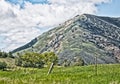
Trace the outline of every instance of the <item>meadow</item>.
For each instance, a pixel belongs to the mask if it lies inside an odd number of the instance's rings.
[[[51,74],[47,75],[49,68],[46,67],[46,68],[39,69],[35,68],[26,68],[16,67],[16,68],[4,71],[1,70],[0,73],[0,84],[120,84],[120,64],[107,64],[103,65],[98,65],[97,70],[97,76],[95,71],[95,67],[94,65],[84,66],[79,66],[63,67],[59,67],[55,66]]]

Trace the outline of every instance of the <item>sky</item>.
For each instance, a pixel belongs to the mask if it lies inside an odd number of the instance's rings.
[[[49,30],[62,23],[72,18],[77,15],[80,15],[86,13],[92,14],[105,16],[120,17],[120,9],[119,11],[120,5],[120,0],[0,0],[0,49],[6,51],[11,51],[16,48],[21,46],[27,43],[44,32]]]

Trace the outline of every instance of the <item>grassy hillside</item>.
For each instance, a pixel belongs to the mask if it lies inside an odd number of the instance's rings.
[[[66,67],[68,68],[62,67],[55,67],[53,71],[50,75],[47,76],[47,74],[48,68],[39,69],[23,68],[16,69],[12,71],[0,71],[0,84],[120,84],[120,64],[113,65],[109,64],[110,65],[99,65],[98,68],[98,73],[96,77],[95,73],[95,69],[93,65],[88,66],[74,67]]]
[[[15,67],[16,66],[15,63],[15,59],[7,57],[8,58],[0,58],[0,62],[4,62],[7,63],[8,67],[10,66],[11,67]]]

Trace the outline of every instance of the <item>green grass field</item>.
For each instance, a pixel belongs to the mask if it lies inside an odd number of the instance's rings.
[[[80,66],[74,67],[75,66],[71,67],[66,67],[68,68],[62,67],[55,67],[50,75],[47,76],[48,68],[39,69],[25,68],[19,68],[17,67],[16,69],[5,71],[0,71],[0,84],[120,84],[120,64],[110,64],[108,65],[98,65],[98,71],[96,76],[95,71],[95,69],[93,65],[88,66],[84,66],[78,67]]]

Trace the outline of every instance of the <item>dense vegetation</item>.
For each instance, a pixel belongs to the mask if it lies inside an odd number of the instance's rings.
[[[0,52],[0,58],[4,58],[9,57],[14,58],[11,52],[5,53],[7,52],[1,51]]]
[[[23,54],[18,54],[18,57],[16,59],[16,64],[17,66],[28,67],[41,68],[45,66],[43,65],[50,65],[48,64],[53,62],[56,63],[57,61],[57,57],[55,53],[53,52],[46,52],[41,54],[32,52],[28,52]]]
[[[114,65],[108,64],[110,65],[99,65],[98,68],[97,75],[95,75],[95,69],[93,65],[85,66],[78,67],[80,66],[74,67],[76,66],[72,67],[66,67],[68,68],[62,67],[56,67],[54,68],[52,73],[49,75],[47,75],[48,70],[47,66],[46,68],[38,69],[33,68],[35,69],[27,68],[18,68],[18,67],[15,69],[11,71],[0,71],[0,84],[120,84],[120,65],[118,64]]]
[[[3,70],[4,71],[8,66],[6,62],[1,59],[3,59],[14,58],[11,52],[7,53],[6,52],[0,51],[0,70]]]
[[[8,65],[4,62],[0,62],[0,70],[3,70],[4,71],[7,66]]]
[[[57,63],[57,59],[58,59],[56,54],[53,52],[47,52],[40,54],[41,53],[27,52],[23,54],[19,54],[19,53],[15,56],[11,55],[13,54],[9,52],[9,53],[4,52],[0,52],[0,69],[4,70],[9,67],[9,68],[14,67],[15,67],[15,64],[17,66],[26,67],[41,68],[45,67],[44,66],[44,65],[48,65],[52,63],[56,64]],[[13,61],[13,62],[10,61],[14,60]],[[15,63],[14,61],[15,59]]]

